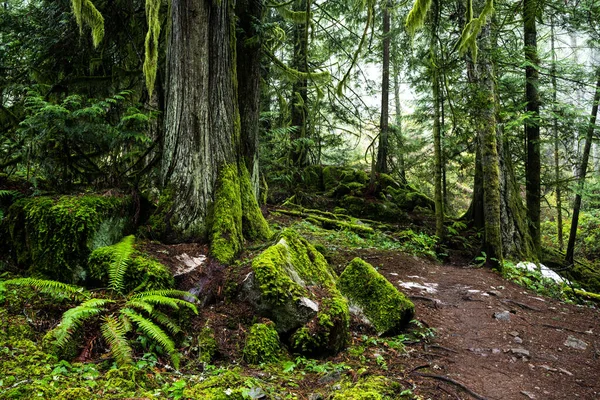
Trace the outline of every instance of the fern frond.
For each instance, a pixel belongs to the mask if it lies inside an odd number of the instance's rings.
[[[109,287],[119,293],[122,293],[124,286],[124,279],[129,263],[132,252],[133,254],[134,248],[135,236],[131,235],[126,237],[120,242],[112,246],[114,251],[113,256],[113,261],[109,267]]]
[[[189,292],[180,290],[172,289],[161,289],[157,290],[151,290],[139,293],[134,294],[131,298],[142,298],[150,296],[158,296],[176,298],[188,298],[194,301],[198,300],[196,296]]]
[[[133,309],[127,308],[123,308],[121,312],[129,317],[139,328],[145,334],[162,347],[169,354],[176,369],[179,367],[179,358],[177,354],[173,340],[169,336],[163,329],[147,318],[137,313]]]
[[[11,197],[16,196],[20,194],[18,191],[12,190],[0,190],[0,198],[5,197]]]
[[[132,350],[126,337],[127,330],[123,323],[111,315],[104,317],[104,322],[101,327],[101,330],[103,337],[111,350],[111,353],[119,366],[130,364],[132,361]]]
[[[4,286],[12,285],[19,286],[28,286],[40,292],[57,299],[62,299],[67,298],[75,300],[84,300],[89,298],[89,293],[82,288],[77,286],[71,285],[56,281],[33,278],[18,278],[15,279],[4,281]]]
[[[68,310],[63,315],[60,324],[53,330],[54,342],[58,348],[64,348],[82,325],[84,321],[96,316],[104,311],[103,306],[108,303],[112,303],[112,300],[104,299],[92,299],[83,303],[78,306]]]
[[[145,299],[143,300],[151,304],[158,305],[166,306],[176,310],[178,310],[181,306],[187,308],[196,314],[198,313],[195,305],[185,300],[174,298],[162,296],[148,296],[143,298]]]
[[[149,314],[153,314],[154,310],[154,306],[144,300],[138,299],[130,299],[125,305],[126,307],[130,307],[143,310],[149,313]]]
[[[169,316],[161,312],[155,310],[152,314],[152,318],[157,322],[166,328],[173,336],[181,332],[181,329],[178,324],[173,321]]]

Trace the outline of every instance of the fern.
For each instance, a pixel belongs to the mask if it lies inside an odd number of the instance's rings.
[[[56,281],[31,278],[19,278],[15,279],[4,281],[4,286],[10,285],[21,286],[29,286],[40,292],[48,295],[56,299],[61,300],[66,298],[74,300],[84,300],[89,298],[89,293],[82,288]]]
[[[124,287],[124,280],[131,256],[134,250],[133,246],[135,241],[135,237],[132,235],[126,237],[120,242],[113,246],[114,252],[114,259],[109,268],[109,287],[117,292],[122,294]]]
[[[124,322],[116,319],[112,314],[103,318],[104,322],[101,327],[102,336],[111,349],[111,353],[114,357],[118,365],[124,365],[132,363],[132,350],[126,337],[128,330]]]
[[[82,326],[83,322],[102,313],[104,310],[103,306],[109,303],[114,303],[114,301],[107,299],[91,299],[71,309],[70,309],[63,314],[60,324],[53,330],[54,342],[58,348],[64,348],[68,343],[72,337]]]
[[[120,312],[126,315],[138,326],[140,330],[157,343],[170,355],[174,366],[177,370],[179,366],[179,358],[173,341],[166,332],[149,319],[137,313],[133,309],[127,308],[123,308]]]
[[[167,315],[159,311],[155,310],[152,314],[152,318],[167,329],[171,334],[175,335],[181,332],[181,328]]]
[[[153,305],[143,300],[137,299],[131,299],[124,305],[127,307],[132,307],[138,309],[144,310],[145,311],[149,314],[153,314],[154,313],[154,309]]]

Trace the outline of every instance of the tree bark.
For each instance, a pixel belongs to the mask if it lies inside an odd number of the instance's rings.
[[[293,84],[291,104],[291,125],[297,128],[291,133],[291,157],[292,165],[298,168],[302,168],[308,165],[308,148],[305,140],[307,137],[308,107],[308,79],[304,75],[297,78]],[[293,10],[297,12],[306,12],[306,21],[303,23],[297,23],[294,27],[294,50],[292,62],[292,68],[304,74],[309,73],[308,64],[308,35],[310,12],[310,0],[296,0],[294,4]]]
[[[524,35],[525,56],[527,61],[526,69],[526,111],[531,114],[525,121],[525,130],[527,141],[526,186],[526,201],[530,232],[533,242],[533,248],[535,255],[539,258],[541,251],[540,215],[541,184],[540,179],[541,170],[540,151],[540,138],[539,115],[540,104],[538,91],[539,79],[537,68],[539,61],[537,53],[537,38],[536,21],[538,5],[538,0],[524,0],[523,5]]]
[[[398,166],[400,179],[403,184],[407,183],[404,158],[404,141],[402,125],[402,110],[400,100],[400,81],[399,77],[400,73],[400,67],[396,56],[394,59],[394,86],[395,108],[396,139],[397,139]]]
[[[390,22],[389,1],[386,1],[383,12],[383,37],[382,90],[380,125],[380,131],[376,163],[375,168],[377,173],[388,173],[388,164],[387,160],[388,156],[389,140],[389,88],[390,84],[389,80],[390,66]]]
[[[236,0],[236,15],[238,19],[237,40],[237,68],[238,90],[242,95],[238,97],[242,143],[242,154],[251,177],[252,187],[256,198],[258,198],[259,188],[259,170],[258,153],[261,95],[261,70],[262,48],[262,38],[257,29],[257,21],[263,21],[263,0]]]
[[[217,2],[209,0],[173,0],[171,4],[171,28],[167,58],[167,84],[165,121],[166,125],[161,172],[163,191],[165,238],[173,242],[210,239],[212,256],[224,263],[230,262],[241,250],[244,237],[264,237],[270,234],[252,191],[249,176],[242,153],[236,65],[236,32],[232,0]]]
[[[569,264],[573,264],[574,260],[574,248],[582,199],[582,192],[584,188],[586,174],[587,172],[590,151],[594,132],[596,128],[596,122],[600,98],[600,68],[596,71],[597,80],[595,94],[589,124],[582,156],[581,164],[579,169],[578,184],[578,189],[575,198],[569,239],[567,247],[566,260]]]
[[[433,21],[430,42],[430,70],[432,81],[433,111],[434,109],[433,124],[434,156],[434,198],[436,222],[436,236],[442,240],[444,239],[444,212],[442,186],[442,162],[441,139],[440,114],[440,97],[439,70],[437,56],[437,31],[439,18],[438,1],[434,0],[432,4],[431,11],[433,17]]]

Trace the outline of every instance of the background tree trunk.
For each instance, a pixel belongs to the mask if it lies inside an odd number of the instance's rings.
[[[524,0],[523,5],[524,35],[525,56],[527,61],[526,68],[526,111],[532,114],[525,121],[525,130],[527,141],[526,186],[526,199],[529,228],[533,243],[534,254],[539,258],[541,250],[540,213],[541,186],[540,179],[541,170],[539,112],[540,107],[538,89],[539,81],[538,68],[539,62],[537,51],[537,38],[536,21],[538,6],[538,0]]]
[[[577,233],[578,221],[582,199],[582,192],[584,188],[586,174],[587,172],[590,151],[594,133],[596,126],[596,121],[598,112],[598,108],[600,100],[600,69],[599,67],[596,74],[597,80],[595,94],[587,133],[580,166],[578,180],[578,189],[576,193],[573,209],[573,212],[569,238],[566,255],[566,261],[572,265],[574,261],[574,247]]]
[[[305,167],[308,163],[308,150],[305,140],[307,136],[308,102],[308,80],[305,75],[297,78],[293,85],[291,103],[291,125],[297,128],[291,135],[291,157],[292,165],[299,168]],[[304,74],[308,73],[308,35],[310,12],[310,0],[295,0],[293,10],[297,12],[306,12],[306,21],[303,23],[297,23],[294,27],[294,50],[292,62],[292,68]]]
[[[388,173],[388,164],[387,160],[388,156],[389,140],[389,88],[390,84],[389,80],[390,66],[390,34],[389,36],[390,26],[389,1],[386,1],[383,11],[383,53],[382,76],[382,95],[381,104],[380,131],[376,164],[375,168],[377,173]]]

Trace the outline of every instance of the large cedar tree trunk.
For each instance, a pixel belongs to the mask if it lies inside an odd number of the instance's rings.
[[[308,34],[310,10],[310,0],[295,0],[293,10],[296,12],[305,12],[308,20],[303,23],[296,23],[294,27],[294,50],[292,62],[292,68],[302,73],[293,83],[291,103],[291,125],[296,127],[291,136],[292,147],[291,156],[291,160],[293,165],[299,168],[305,167],[308,163],[308,149],[305,141],[308,132],[307,128],[308,106],[308,80],[306,76],[308,72]]]
[[[251,189],[249,175],[243,160],[237,83],[235,27],[231,0],[216,2],[209,0],[173,0],[171,6],[171,28],[167,57],[166,129],[163,150],[162,179],[165,214],[165,233],[170,241],[182,241],[210,239],[213,256],[223,262],[230,262],[241,249],[244,236],[263,237],[268,235],[268,229]]]

